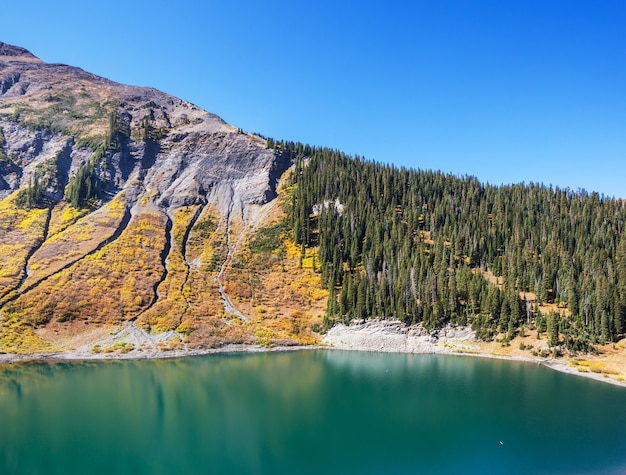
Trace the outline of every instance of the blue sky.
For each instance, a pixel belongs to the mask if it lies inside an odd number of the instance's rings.
[[[527,0],[467,1],[298,1],[179,2],[112,0],[102,3],[32,0],[26,5],[7,1],[0,11],[0,41],[26,47],[45,61],[71,64],[122,83],[156,87],[218,114],[234,126],[264,135],[332,147],[373,160],[424,169],[438,169],[458,175],[472,175],[493,184],[535,181],[626,198],[626,1]]]

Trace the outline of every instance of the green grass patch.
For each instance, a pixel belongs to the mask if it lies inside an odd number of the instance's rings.
[[[282,246],[282,241],[281,236],[287,233],[289,230],[286,219],[281,221],[273,225],[259,229],[254,237],[250,242],[249,247],[250,251],[255,254],[270,253]]]

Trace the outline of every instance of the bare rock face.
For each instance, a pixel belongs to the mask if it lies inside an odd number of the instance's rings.
[[[364,351],[412,353],[448,353],[469,352],[477,350],[475,334],[470,327],[454,327],[449,325],[439,330],[429,331],[420,325],[408,326],[400,321],[375,319],[364,322],[354,321],[349,325],[339,324],[330,329],[324,338],[323,342],[340,349],[358,349]]]
[[[203,202],[215,205],[223,216],[234,211],[244,214],[248,204],[262,204],[274,198],[277,179],[289,165],[285,158],[266,148],[265,140],[257,136],[246,134],[227,124],[219,117],[182,100],[153,89],[121,85],[70,66],[44,63],[23,48],[0,42],[0,143],[2,156],[6,157],[0,170],[0,198],[28,184],[43,166],[61,160],[59,172],[46,191],[50,198],[58,201],[71,178],[103,147],[105,157],[98,157],[99,179],[103,192],[100,198],[103,203],[125,189],[131,202],[147,195],[162,208],[178,207]],[[102,145],[112,133],[119,136],[107,146]],[[110,130],[112,117],[116,122],[116,131]]]

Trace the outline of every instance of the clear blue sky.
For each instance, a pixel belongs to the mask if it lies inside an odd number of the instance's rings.
[[[110,0],[103,2],[33,0],[27,3],[5,2],[0,10],[0,41],[24,46],[45,61],[71,64],[120,82],[154,87],[183,98],[217,114],[236,127],[269,136],[331,147],[382,162],[473,176],[493,184],[535,181],[626,198],[626,1],[528,0],[336,1],[157,1]]]

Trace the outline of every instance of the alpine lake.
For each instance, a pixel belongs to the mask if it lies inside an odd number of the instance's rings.
[[[391,354],[314,350],[286,352],[222,354],[163,360],[55,362],[31,362],[0,366],[0,474],[448,474],[626,474],[626,389],[558,372],[534,364],[458,356]]]

